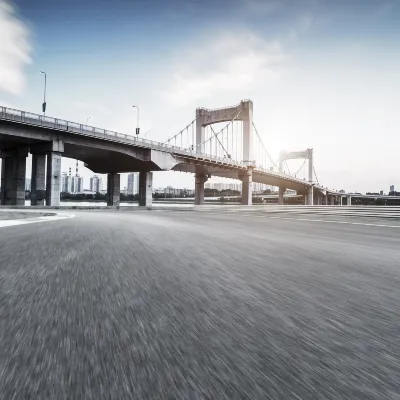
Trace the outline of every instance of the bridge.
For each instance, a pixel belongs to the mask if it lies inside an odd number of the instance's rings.
[[[31,205],[59,206],[60,200],[61,178],[61,156],[80,160],[95,173],[107,174],[108,205],[113,206],[119,204],[120,192],[120,172],[139,172],[139,206],[152,206],[153,171],[181,171],[195,174],[195,205],[204,204],[204,183],[212,176],[242,180],[242,205],[252,205],[252,181],[279,187],[279,203],[283,205],[283,197],[286,189],[291,189],[304,196],[306,204],[342,204],[342,198],[347,196],[347,204],[351,204],[351,197],[339,192],[320,185],[317,179],[313,162],[313,148],[302,151],[281,153],[278,163],[274,162],[260,136],[253,120],[253,104],[251,100],[243,100],[235,106],[216,109],[198,108],[194,119],[186,127],[163,143],[68,121],[0,106],[0,155],[2,162],[0,201],[2,205],[25,205],[26,156],[32,153]],[[286,159],[304,159],[302,168],[308,160],[307,179],[297,177],[298,172],[290,174]],[[219,131],[215,131],[212,125],[226,123]]]

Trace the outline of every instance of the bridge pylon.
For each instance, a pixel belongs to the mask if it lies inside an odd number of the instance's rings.
[[[281,152],[279,158],[279,172],[283,173],[283,162],[290,159],[308,159],[308,175],[309,181],[312,185],[314,179],[313,178],[313,173],[314,169],[313,164],[313,150],[314,149],[310,148],[303,151]],[[306,196],[308,205],[313,205],[314,197],[314,193],[313,186],[308,187],[308,192]]]
[[[196,111],[196,153],[201,154],[205,152],[205,143],[206,141],[205,128],[210,125],[222,122],[243,121],[242,157],[242,161],[245,166],[249,163],[253,164],[253,152],[253,102],[250,100],[242,100],[238,105],[234,106],[215,109],[197,108]],[[252,166],[249,166],[247,171],[239,176],[242,181],[242,204],[247,205],[252,205]],[[195,204],[204,204],[204,184],[206,181],[201,174],[196,174],[195,197]]]

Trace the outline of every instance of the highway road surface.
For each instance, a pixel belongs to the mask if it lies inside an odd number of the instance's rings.
[[[166,211],[74,211],[75,218],[0,228],[0,399],[308,399],[400,399],[400,221],[376,219],[285,215],[272,217],[262,212]]]

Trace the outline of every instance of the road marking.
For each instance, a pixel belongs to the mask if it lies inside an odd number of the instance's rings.
[[[372,226],[381,227],[396,228],[400,228],[400,226],[396,225],[377,224],[371,223],[359,222],[339,221],[320,219],[299,218],[287,217],[270,217],[266,216],[266,218],[273,219],[295,220],[301,221],[314,222],[324,222],[328,223],[345,224],[353,225]]]
[[[13,226],[30,224],[34,223],[47,222],[57,221],[72,218],[76,216],[73,214],[60,214],[62,215],[50,216],[46,216],[28,219],[5,220],[0,221],[0,228],[8,227]]]
[[[314,222],[321,222],[341,224],[355,225],[368,226],[383,227],[399,229],[400,227],[399,225],[392,225],[372,223],[362,222],[339,221],[323,219],[305,218],[286,217],[278,216],[271,216],[264,212],[256,210],[252,212],[244,212],[240,213],[238,209],[237,216],[249,217],[250,216],[263,217],[267,219],[295,220],[301,221]],[[228,213],[224,212],[219,215],[229,214],[233,214],[233,210]],[[348,217],[348,215],[344,214],[335,214],[338,216]],[[354,214],[356,215],[351,215],[351,217],[362,217],[362,215],[358,215]],[[216,214],[211,212],[206,214],[210,215]],[[380,218],[377,214],[375,218]],[[327,213],[326,215],[333,215]]]

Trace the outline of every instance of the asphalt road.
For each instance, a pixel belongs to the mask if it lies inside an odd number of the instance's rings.
[[[75,212],[75,219],[0,228],[0,399],[345,399],[400,399],[400,228],[393,227],[396,223],[370,219],[310,218],[291,216],[271,218],[261,212],[241,213],[144,211],[140,212],[112,211]]]

